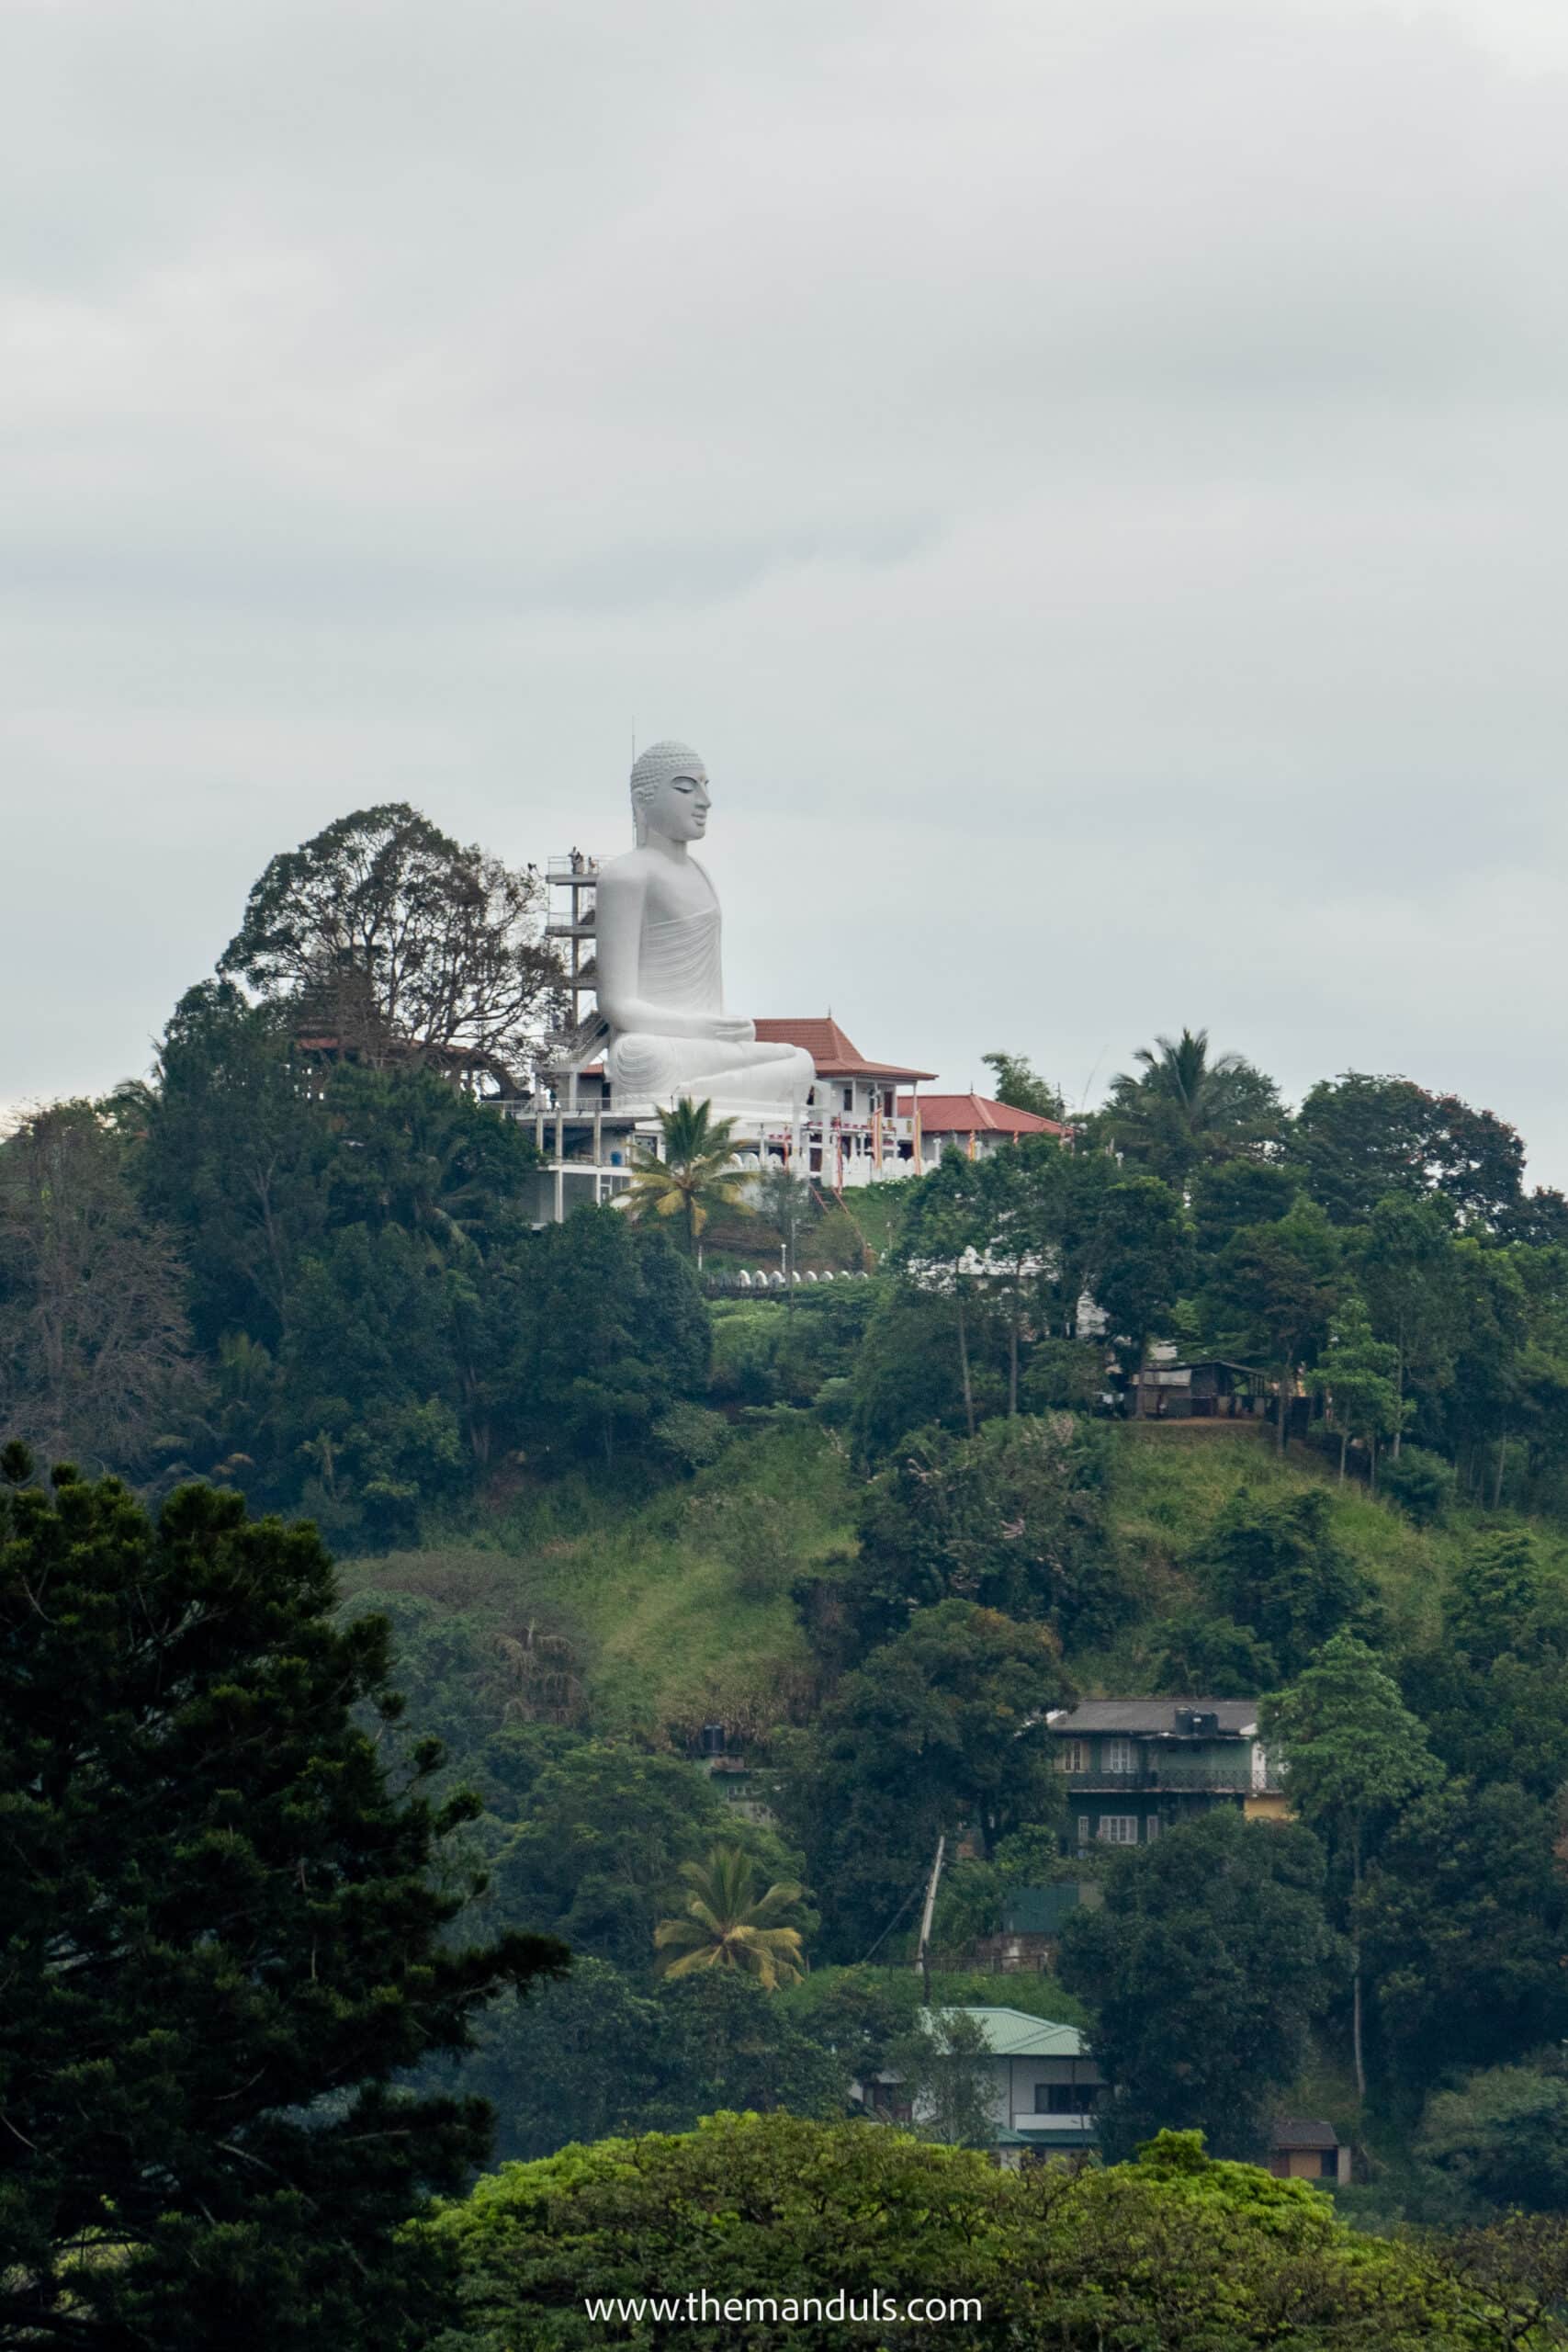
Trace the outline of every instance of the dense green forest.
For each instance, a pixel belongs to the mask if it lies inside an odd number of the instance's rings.
[[[383,2181],[386,2218],[471,2176],[493,2108],[499,2155],[547,2169],[570,2142],[690,2131],[721,2109],[775,2115],[823,2166],[915,2166],[939,2160],[845,2119],[856,2080],[931,2081],[928,2137],[971,2138],[959,2050],[932,2047],[911,1962],[919,1901],[939,1836],[955,1851],[936,1907],[934,2000],[998,1999],[1087,2028],[1110,2081],[1104,2154],[1122,2159],[1166,2128],[1202,2132],[1213,2156],[1258,2158],[1280,2108],[1330,2115],[1358,2153],[1341,2218],[1454,2232],[1440,2292],[1427,2254],[1368,2271],[1314,2191],[1281,2205],[1324,2299],[1317,2344],[1556,2341],[1498,2332],[1496,2296],[1554,2298],[1568,2184],[1568,1203],[1524,1185],[1521,1139],[1501,1118],[1396,1077],[1326,1078],[1292,1112],[1269,1077],[1193,1033],[1148,1047],[1067,1141],[1034,1140],[844,1203],[713,1182],[699,1272],[694,1221],[610,1205],[533,1227],[530,1132],[454,1077],[454,1057],[498,1054],[550,987],[528,886],[396,809],[365,812],[267,869],[223,967],[175,1008],[149,1081],[30,1114],[0,1146],[0,1430],[9,1437],[1,1803],[61,1903],[121,1906],[138,1950],[176,1945],[239,1864],[243,1711],[289,1710],[297,1767],[363,1808],[332,1830],[398,1929],[373,1951],[339,1921],[277,1949],[343,1966],[342,2052],[258,2058],[275,2155],[314,2098],[413,2100],[433,2154]],[[1256,1697],[1290,1780],[1289,1824],[1218,1811],[1145,1849],[1070,1855],[1040,1719],[1077,1694]],[[1233,2178],[1183,2144],[1145,2177],[1067,2209],[964,2165],[941,2177],[980,2208],[1002,2271],[1045,2230],[1066,2271],[1171,2227],[1161,2203],[1197,2165],[1222,2265]],[[153,1682],[118,1687],[149,1642],[201,1689],[202,1722],[242,1758],[161,1858],[93,1831],[105,1790],[155,1755]],[[562,2195],[603,2232],[600,2173],[577,2161],[492,2189],[403,2266],[472,2258],[475,2344],[523,2341],[488,2279],[497,2198],[512,2199],[540,2279],[572,2263]],[[1251,1368],[1271,1408],[1257,1421],[1183,1427],[1145,1418],[1134,1376],[1156,1343]],[[1016,1888],[1098,1880],[1063,1932],[1055,1976],[981,1977],[972,1957]],[[128,1724],[88,1802],[37,1696],[41,1624],[56,1697],[82,1682],[81,1724]],[[90,2193],[39,2197],[39,2165],[5,2150],[32,2277],[61,2212],[91,2230]],[[784,1237],[801,1265],[868,1276],[738,1298],[711,1278]],[[7,2035],[65,2037],[36,1913]],[[359,2040],[379,1971],[400,1985],[378,2057]],[[233,1657],[179,1645],[219,1594]],[[996,1056],[1018,1099],[1050,1099],[1026,1063]],[[103,2152],[79,2132],[66,2169],[90,2185]],[[36,2295],[6,2339],[52,2342]],[[165,1870],[190,1884],[175,1919],[149,1894]],[[730,1773],[702,1769],[703,1726],[719,1726]],[[1288,2289],[1265,2265],[1246,2289],[1269,2312]],[[424,985],[468,952],[468,992]],[[1276,2340],[1244,2314],[1215,2346]],[[48,1501],[33,1463],[75,1464]],[[301,2317],[290,2341],[355,2341]],[[701,2139],[657,2159],[702,2170]],[[732,2275],[766,2278],[761,2241]]]

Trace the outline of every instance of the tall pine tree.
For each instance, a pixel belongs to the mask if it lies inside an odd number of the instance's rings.
[[[495,1993],[560,1963],[561,1946],[519,1933],[468,1949],[446,1934],[474,1886],[434,1874],[445,1838],[478,1807],[462,1795],[436,1807],[420,1788],[441,1761],[434,1741],[415,1749],[411,1787],[395,1788],[364,1715],[395,1716],[382,1621],[335,1625],[333,1566],[312,1528],[248,1521],[239,1498],[196,1486],[176,1491],[154,1523],[121,1484],[56,1471],[52,1495],[32,1483],[26,1452],[11,1444],[0,1463],[0,1831],[6,1894],[0,1927],[0,2342],[74,2343],[95,2352],[208,2352],[212,2345],[310,2352],[423,2345],[445,2299],[440,2275],[400,2226],[436,2192],[455,2188],[489,2151],[491,2117],[481,2101],[411,2096],[393,2078],[430,2052],[468,2046],[471,2015]]]

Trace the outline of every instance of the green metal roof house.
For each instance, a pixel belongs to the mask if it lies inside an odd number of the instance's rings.
[[[964,2018],[977,2025],[984,2039],[989,2078],[989,2109],[993,2131],[992,2147],[1003,2166],[1015,2167],[1031,2153],[1088,2151],[1095,2143],[1094,2111],[1102,2094],[1102,2078],[1077,2028],[1039,2018],[1007,2007],[963,2006],[940,2011],[943,2018]]]

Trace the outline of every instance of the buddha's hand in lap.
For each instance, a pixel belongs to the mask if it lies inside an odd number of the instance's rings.
[[[728,1045],[746,1045],[754,1043],[756,1035],[755,1025],[751,1020],[742,1017],[718,1016],[714,1021],[711,1033],[716,1041]]]

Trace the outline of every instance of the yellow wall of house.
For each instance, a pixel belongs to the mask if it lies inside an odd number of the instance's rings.
[[[1325,2185],[1320,2151],[1314,2150],[1277,2151],[1270,2156],[1269,2169],[1276,2177],[1310,2181],[1321,2186]],[[1343,2146],[1336,2152],[1336,2174],[1339,2182],[1348,2183],[1350,2177],[1349,2151]]]
[[[1244,1800],[1244,1814],[1247,1818],[1282,1821],[1292,1818],[1286,1798],[1281,1792],[1272,1791],[1247,1794]]]

